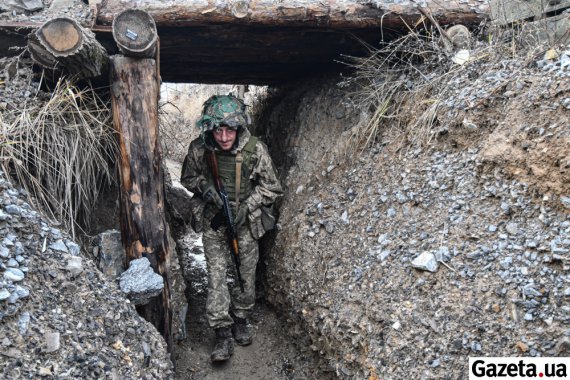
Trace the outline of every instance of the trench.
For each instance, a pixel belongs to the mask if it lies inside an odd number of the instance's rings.
[[[182,297],[187,304],[185,318],[179,318],[179,323],[184,325],[176,336],[172,355],[176,370],[176,378],[185,380],[218,379],[279,379],[288,380],[314,378],[325,379],[334,379],[332,372],[324,372],[319,366],[319,359],[305,343],[293,338],[290,329],[300,329],[288,319],[285,311],[275,309],[266,299],[266,278],[265,271],[271,236],[265,237],[260,241],[260,259],[258,264],[256,280],[256,304],[250,315],[249,321],[254,343],[246,347],[234,345],[234,352],[229,361],[214,364],[210,363],[210,355],[215,343],[214,331],[208,325],[206,315],[207,285],[207,268],[201,236],[193,231],[191,226],[178,226],[173,227],[173,236],[176,241],[176,252],[179,270],[184,280],[186,287],[183,294],[175,294],[174,297]],[[174,159],[165,160],[172,186],[190,195],[179,182],[182,155],[175,152],[176,148],[172,147],[169,155]],[[186,144],[166,130],[165,137],[169,143],[177,144],[178,149],[187,148]],[[233,276],[232,262],[228,261],[228,286],[236,286]],[[197,131],[191,131],[192,136]],[[228,92],[218,91],[223,94]]]

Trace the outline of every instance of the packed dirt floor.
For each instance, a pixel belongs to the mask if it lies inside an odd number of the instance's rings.
[[[176,345],[174,357],[176,362],[176,378],[185,380],[250,379],[280,379],[287,380],[315,378],[311,371],[314,366],[311,360],[311,356],[307,357],[301,353],[287,333],[283,317],[278,315],[271,307],[263,303],[258,303],[252,313],[250,322],[254,337],[252,344],[245,347],[235,346],[232,358],[228,362],[212,365],[209,358],[215,343],[214,334],[207,324],[205,306],[207,281],[204,257],[199,237],[191,233],[185,237],[184,242],[189,245],[183,248],[188,253],[182,265],[186,278],[192,279],[192,284],[187,288],[186,295],[188,302],[187,327],[187,338]],[[318,379],[328,379],[327,374],[320,374]]]

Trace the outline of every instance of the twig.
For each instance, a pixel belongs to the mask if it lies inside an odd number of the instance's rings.
[[[456,275],[457,273],[457,271],[447,264],[441,260],[438,260],[438,261],[449,269],[453,271]]]
[[[422,7],[419,7],[419,11],[426,17],[428,18],[430,22],[434,25],[440,34],[444,37],[443,42],[447,51],[449,52],[453,51],[453,42],[451,38],[447,33],[434,18],[429,10],[426,9]]]

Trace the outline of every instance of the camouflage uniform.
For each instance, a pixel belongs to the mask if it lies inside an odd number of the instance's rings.
[[[224,227],[215,232],[210,226],[210,221],[219,210],[215,205],[204,201],[201,196],[205,183],[212,182],[212,178],[205,156],[206,149],[219,150],[203,135],[192,141],[182,169],[181,182],[187,189],[195,194],[192,205],[194,222],[193,227],[198,232],[203,231],[203,241],[208,273],[208,281],[207,316],[209,324],[212,328],[224,327],[232,324],[233,320],[229,313],[230,309],[238,318],[246,318],[248,312],[253,308],[255,299],[255,270],[259,254],[257,241],[265,231],[262,221],[263,208],[272,204],[282,195],[282,189],[272,162],[265,144],[258,140],[248,166],[242,170],[242,181],[251,181],[252,192],[239,197],[247,207],[247,220],[238,230],[241,264],[240,269],[245,292],[241,293],[236,281],[229,290],[227,282],[227,268],[234,272]],[[229,153],[234,155],[243,150],[251,136],[250,132],[244,127],[238,129],[237,144]],[[231,205],[235,215],[235,202],[231,201]],[[245,179],[243,173],[250,173]]]

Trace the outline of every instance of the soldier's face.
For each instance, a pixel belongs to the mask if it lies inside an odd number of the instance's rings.
[[[236,139],[237,134],[237,130],[230,128],[226,126],[221,126],[213,129],[213,136],[215,140],[220,147],[224,151],[230,151]]]

